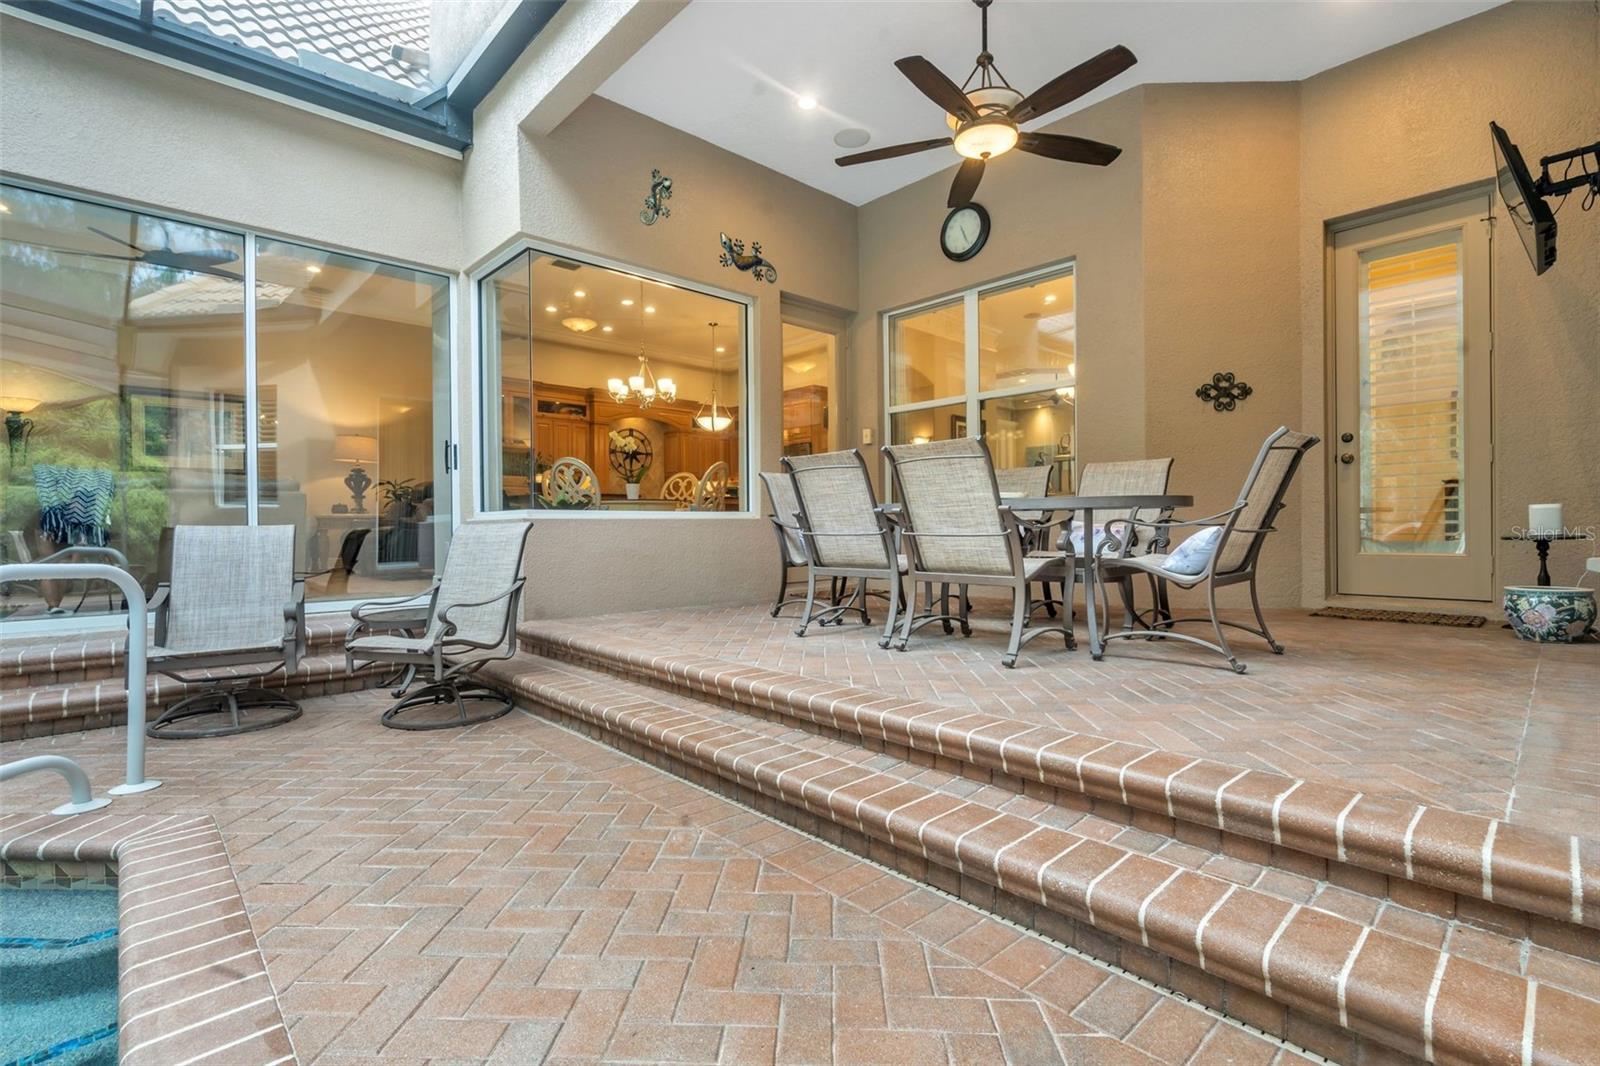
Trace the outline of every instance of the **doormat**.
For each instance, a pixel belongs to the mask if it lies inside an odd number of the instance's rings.
[[[1353,620],[1365,620],[1432,625],[1466,628],[1475,628],[1485,626],[1487,620],[1481,616],[1460,615],[1443,613],[1338,607],[1327,607],[1311,612],[1312,617],[1326,617]]]

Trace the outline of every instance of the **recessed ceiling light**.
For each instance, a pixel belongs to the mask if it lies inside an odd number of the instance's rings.
[[[10,213],[10,207],[6,204],[4,202],[0,202],[0,213]]]
[[[548,313],[556,313],[558,309],[555,305],[547,305],[544,310]]]
[[[646,305],[643,309],[645,313],[652,314],[656,312],[656,308],[652,305]]]
[[[613,332],[613,326],[609,324],[602,326],[602,332],[609,333]]]
[[[622,306],[628,307],[633,306],[635,301],[631,298],[625,298],[620,301]]]
[[[1044,297],[1044,304],[1050,304],[1055,302],[1057,298],[1054,294],[1046,294]]]
[[[817,109],[818,101],[814,96],[806,95],[801,95],[796,98],[796,105],[802,110],[808,111]]]
[[[306,272],[313,275],[321,273],[321,268],[314,265],[309,265],[305,267]]]
[[[726,350],[725,346],[719,345],[715,347],[715,352],[720,354],[725,352]]]
[[[582,299],[587,295],[585,291],[581,289],[574,289],[573,294],[574,298]]]

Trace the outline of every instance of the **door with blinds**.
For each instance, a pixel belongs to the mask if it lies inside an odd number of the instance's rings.
[[[1335,395],[1336,591],[1342,594],[1486,601],[1491,598],[1493,532],[1490,499],[1490,368],[1492,338],[1489,299],[1489,203],[1484,194],[1339,231],[1334,238],[1335,307]]]

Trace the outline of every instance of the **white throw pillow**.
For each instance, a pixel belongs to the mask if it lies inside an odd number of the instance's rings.
[[[1171,554],[1165,568],[1176,573],[1188,575],[1198,575],[1204,571],[1216,549],[1216,545],[1222,534],[1222,526],[1209,526],[1201,529],[1182,542]]]

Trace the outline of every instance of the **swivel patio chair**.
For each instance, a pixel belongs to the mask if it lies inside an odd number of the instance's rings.
[[[453,536],[442,576],[429,591],[407,598],[373,601],[355,607],[345,643],[347,666],[353,672],[360,663],[384,663],[406,669],[405,680],[393,693],[397,701],[382,714],[382,724],[396,729],[427,730],[473,725],[498,718],[512,710],[513,702],[502,693],[476,680],[476,672],[488,662],[510,658],[516,653],[516,623],[524,579],[521,570],[530,521],[475,520],[462,524]],[[426,708],[454,707],[455,715],[429,715]],[[409,692],[410,682],[419,674],[427,679],[421,688]]]
[[[677,510],[688,510],[693,506],[699,487],[700,479],[691,472],[681,471],[670,476],[662,486],[661,495],[662,499],[674,503]]]
[[[805,610],[795,635],[803,637],[812,623],[824,625],[840,622],[846,613],[858,613],[863,626],[871,623],[867,609],[869,580],[888,583],[889,614],[879,645],[887,648],[903,599],[901,576],[906,570],[906,559],[899,551],[896,530],[879,506],[860,450],[845,451],[785,457],[780,461],[790,477],[798,509],[798,532],[807,566]],[[841,604],[836,585],[830,606],[817,610],[817,578],[856,580],[855,592]]]
[[[294,574],[296,526],[269,526],[178,526],[173,529],[170,580],[161,582],[149,606],[154,613],[154,646],[148,651],[148,668],[202,690],[177,702],[146,727],[149,737],[183,739],[226,736],[266,729],[292,721],[303,713],[298,702],[259,683],[281,669],[286,680],[293,676],[306,649],[303,581]]]
[[[1256,583],[1258,559],[1276,516],[1284,506],[1284,498],[1303,457],[1320,439],[1280,427],[1265,439],[1234,506],[1218,514],[1194,520],[1149,522],[1122,517],[1107,523],[1108,547],[1137,528],[1145,528],[1165,538],[1172,530],[1193,527],[1197,532],[1172,552],[1122,555],[1109,551],[1093,562],[1105,580],[1119,581],[1126,589],[1135,574],[1148,574],[1156,580],[1164,603],[1166,583],[1188,589],[1205,586],[1208,610],[1206,616],[1154,618],[1147,629],[1134,629],[1131,623],[1105,639],[1175,639],[1197,644],[1225,656],[1234,672],[1243,674],[1247,667],[1237,659],[1223,632],[1224,627],[1238,628],[1263,638],[1275,654],[1283,654],[1283,647],[1272,638],[1261,610]],[[1216,589],[1240,583],[1248,585],[1257,628],[1218,617]],[[1174,625],[1207,620],[1212,626],[1215,642],[1173,630]]]
[[[1049,495],[1055,469],[1053,465],[995,468],[995,478],[1003,499],[1007,497],[1043,497]],[[1045,540],[1054,522],[1053,516],[1039,511],[1014,511],[1024,530],[1024,550],[1030,552],[1047,547]],[[1038,602],[1046,607],[1050,617],[1055,617],[1056,611],[1054,601],[1049,599],[1047,584],[1044,599]]]
[[[730,480],[729,468],[727,462],[717,461],[710,466],[699,480],[691,509],[697,511],[720,511],[724,509]]]
[[[1012,589],[1013,608],[1009,642],[1001,662],[1014,668],[1023,644],[1049,632],[1062,635],[1067,649],[1076,647],[1070,626],[1031,627],[1029,623],[1029,584],[1036,581],[1061,580],[1069,600],[1075,574],[1060,555],[1029,558],[1024,549],[1027,532],[1017,515],[1001,502],[992,461],[982,438],[965,438],[920,444],[886,446],[881,450],[889,459],[897,495],[903,506],[900,534],[907,544],[907,579],[911,600],[905,612],[897,648],[906,650],[912,632],[933,621],[950,621],[948,613],[914,614],[917,584],[1002,586]],[[965,594],[960,596],[962,633],[970,635]]]
[[[807,564],[798,521],[799,506],[791,476],[769,472],[760,472],[759,477],[766,488],[773,508],[768,520],[772,523],[778,550],[779,578],[777,592],[770,614],[776,618],[784,607],[805,601],[803,597],[788,598],[788,591],[792,582],[790,570],[806,568]]]

